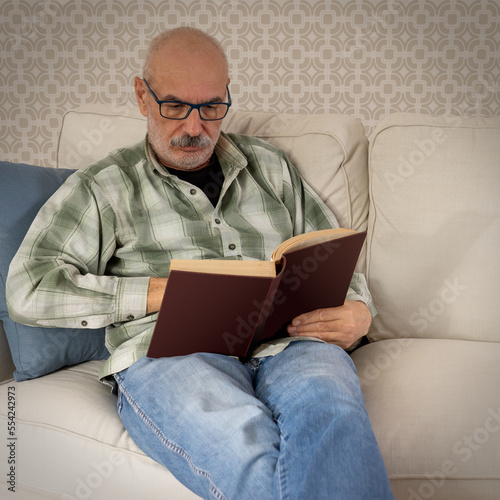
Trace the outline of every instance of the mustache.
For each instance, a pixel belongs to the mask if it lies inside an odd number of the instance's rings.
[[[200,135],[196,136],[191,136],[187,134],[177,137],[173,137],[170,141],[170,145],[174,147],[189,147],[202,148],[210,146],[212,143],[211,139],[208,137]]]

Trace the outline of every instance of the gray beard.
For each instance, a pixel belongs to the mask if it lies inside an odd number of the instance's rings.
[[[148,142],[150,147],[155,154],[159,162],[167,166],[184,170],[195,170],[209,160],[213,153],[213,149],[190,154],[187,154],[177,157],[168,150],[168,147],[207,147],[214,144],[210,138],[206,136],[198,136],[192,137],[186,134],[179,137],[174,137],[170,140],[168,145],[163,146],[162,135],[158,127],[150,118],[151,114],[148,113],[147,121],[148,133]]]

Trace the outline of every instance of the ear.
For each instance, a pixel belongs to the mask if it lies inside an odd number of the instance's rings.
[[[141,78],[135,76],[134,87],[139,109],[142,115],[147,116],[148,112],[147,103],[148,96],[148,92],[144,82]]]

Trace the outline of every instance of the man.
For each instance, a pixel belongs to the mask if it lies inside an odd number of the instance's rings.
[[[182,357],[155,359],[145,357],[166,285],[171,258],[200,258],[267,259],[275,245],[294,234],[336,226],[335,217],[302,181],[282,151],[254,138],[222,134],[220,126],[230,104],[228,65],[219,43],[198,30],[180,28],[158,36],[151,44],[144,67],[143,79],[135,79],[135,90],[140,110],[147,118],[147,141],[119,151],[73,175],[43,208],[13,262],[7,285],[12,318],[29,324],[95,328],[107,325],[106,341],[111,354],[101,370],[101,380],[114,383],[118,393],[118,411],[127,431],[144,452],[167,467],[179,480],[203,498],[235,499],[302,498],[392,499],[386,471],[369,422],[354,366],[345,351],[367,332],[374,309],[363,277],[355,274],[344,306],[301,314],[287,327],[290,337],[259,347],[250,362],[244,364],[232,357],[203,353]]]

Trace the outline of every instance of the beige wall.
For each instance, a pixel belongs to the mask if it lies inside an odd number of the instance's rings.
[[[226,49],[231,62],[231,92],[236,109],[315,113],[345,113],[361,118],[369,134],[380,119],[393,112],[408,111],[434,114],[487,115],[500,114],[500,0],[158,0],[0,0],[0,159],[33,163],[49,166],[54,164],[58,130],[65,110],[91,103],[133,104],[132,80],[139,73],[147,42],[157,33],[167,28],[183,25],[197,26],[216,36]]]

